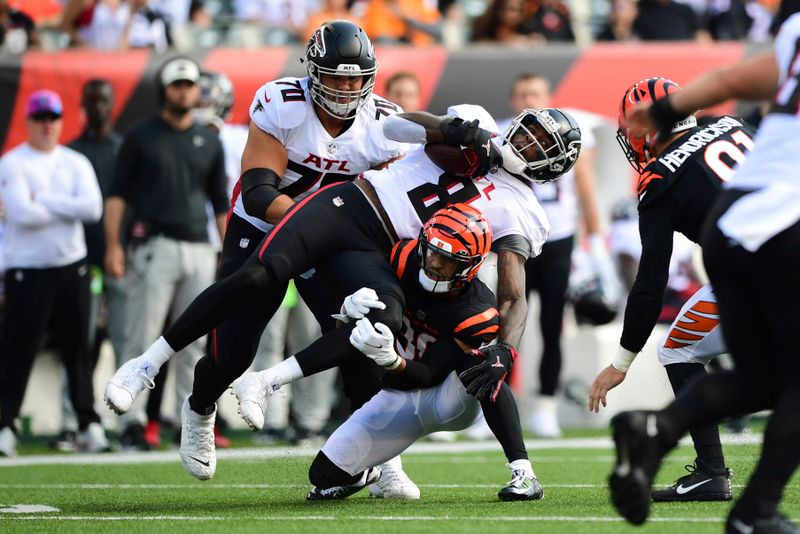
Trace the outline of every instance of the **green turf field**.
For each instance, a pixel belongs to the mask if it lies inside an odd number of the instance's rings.
[[[0,460],[0,532],[161,532],[192,531],[304,533],[409,532],[470,533],[475,532],[585,532],[594,534],[624,532],[720,532],[729,503],[662,504],[653,506],[650,523],[639,529],[623,523],[609,504],[605,481],[613,461],[613,451],[599,438],[585,438],[587,447],[579,448],[582,441],[567,440],[553,448],[541,449],[532,441],[532,462],[545,491],[544,501],[505,503],[496,500],[497,489],[510,477],[499,450],[452,451],[449,445],[427,444],[422,451],[404,455],[405,469],[421,488],[422,499],[415,502],[382,501],[368,497],[366,490],[343,502],[309,503],[304,499],[308,488],[306,473],[312,456],[282,455],[282,449],[268,449],[269,457],[259,448],[237,449],[220,458],[215,478],[208,482],[195,481],[184,472],[174,451],[126,456],[139,463],[42,464],[55,461],[72,462],[75,456],[20,456],[38,464],[9,466],[10,460]],[[756,444],[725,445],[729,465],[734,471],[735,495],[739,493],[760,449]],[[694,458],[690,447],[682,446],[666,460],[658,481],[665,483],[684,473],[683,466]],[[800,485],[795,480],[786,493],[783,511],[793,518],[800,517]],[[59,511],[24,513],[2,512],[14,505],[47,505]],[[110,454],[92,458],[112,463],[121,457]]]

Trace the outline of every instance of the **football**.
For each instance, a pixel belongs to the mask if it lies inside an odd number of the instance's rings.
[[[427,143],[424,150],[431,161],[444,171],[457,176],[470,176],[475,167],[477,156],[472,149],[456,147],[442,143]]]

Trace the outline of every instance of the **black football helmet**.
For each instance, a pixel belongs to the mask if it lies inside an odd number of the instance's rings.
[[[373,90],[378,66],[372,43],[364,31],[354,23],[343,20],[335,20],[324,23],[314,32],[307,45],[304,58],[308,74],[311,79],[310,90],[312,98],[324,111],[333,116],[342,119],[353,117],[366,102]],[[322,84],[321,79],[322,74],[341,76],[348,76],[360,75],[364,78],[361,90],[349,91],[331,89]]]
[[[201,88],[201,98],[198,107],[210,109],[216,116],[225,119],[229,113],[233,105],[234,99],[234,91],[232,82],[225,74],[208,71],[201,72],[201,75],[198,84]]]
[[[501,149],[503,153],[503,167],[514,175],[536,183],[545,183],[556,179],[572,168],[577,160],[581,150],[581,131],[575,119],[563,110],[555,108],[526,109],[513,119],[504,135],[505,141]]]

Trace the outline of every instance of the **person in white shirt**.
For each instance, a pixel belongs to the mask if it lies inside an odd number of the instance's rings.
[[[108,443],[93,407],[94,400],[89,352],[90,275],[87,263],[83,223],[99,221],[102,211],[102,200],[94,170],[86,156],[57,143],[62,127],[62,104],[59,96],[52,91],[42,90],[33,93],[27,103],[28,140],[0,158],[0,193],[6,214],[4,246],[6,313],[0,353],[0,455],[14,456],[17,443],[15,426],[36,352],[48,325],[54,325],[54,332],[69,379],[70,397],[78,417],[79,429],[78,447],[84,451],[96,452],[108,450]]]
[[[526,296],[536,290],[540,300],[540,312],[539,323],[543,344],[539,370],[539,394],[529,419],[530,428],[539,438],[556,438],[562,434],[558,421],[556,393],[558,389],[562,363],[561,339],[572,255],[580,217],[589,246],[593,267],[598,276],[605,296],[610,302],[621,287],[603,239],[595,190],[594,153],[595,139],[581,115],[570,110],[581,129],[581,154],[573,169],[557,180],[532,186],[534,193],[544,209],[551,226],[549,235],[540,255],[526,261]],[[524,73],[517,77],[511,87],[509,104],[515,115],[526,108],[540,109],[551,106],[550,82],[540,74]],[[512,123],[508,121],[499,121],[498,126],[501,133]]]

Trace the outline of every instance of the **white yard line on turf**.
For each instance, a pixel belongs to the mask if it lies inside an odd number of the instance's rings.
[[[623,518],[608,516],[520,516],[515,517],[503,516],[455,516],[451,515],[439,516],[398,516],[334,515],[327,516],[315,515],[308,516],[271,516],[249,517],[244,519],[259,521],[318,521],[322,520],[335,521],[347,520],[366,521],[432,521],[475,521],[498,522],[623,522]],[[126,516],[69,516],[36,515],[32,516],[0,516],[0,521],[11,520],[88,521],[229,521],[237,519],[229,516],[181,516],[175,515],[141,516],[130,515]],[[706,518],[690,517],[654,517],[647,520],[651,523],[722,523],[725,519],[710,517]]]
[[[55,483],[51,484],[0,484],[0,489],[25,489],[42,490],[65,489],[98,490],[121,489],[161,489],[165,490],[174,489],[210,489],[214,490],[223,489],[283,489],[308,488],[310,484],[279,484],[261,483],[249,484],[209,483],[165,484],[103,484],[81,483]],[[457,489],[462,488],[496,488],[499,484],[416,484],[422,488]],[[544,488],[589,489],[607,488],[607,484],[560,484],[546,482]],[[731,484],[735,488],[745,487],[743,484]]]
[[[111,454],[39,455],[11,458],[0,458],[0,468],[36,465],[102,464],[134,464],[179,462],[178,451],[157,451],[155,452],[122,452]],[[270,448],[249,448],[217,451],[218,459],[256,459],[315,456],[317,449],[291,447],[272,447]],[[455,453],[497,451],[502,450],[496,440],[477,442],[432,443],[416,443],[402,454]],[[528,450],[569,449],[613,449],[612,439],[605,437],[593,438],[575,438],[544,440],[527,440],[525,444]],[[761,444],[761,434],[746,433],[747,434],[722,436],[722,444]],[[686,438],[680,444],[691,445],[690,439]],[[581,458],[568,461],[583,461]],[[596,460],[586,459],[591,462]]]

